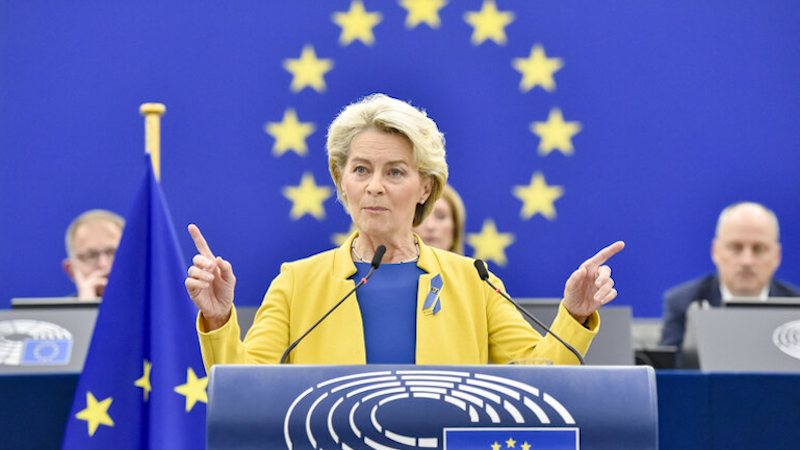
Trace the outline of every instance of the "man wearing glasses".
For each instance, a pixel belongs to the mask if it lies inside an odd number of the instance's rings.
[[[102,297],[113,262],[115,253],[119,244],[125,222],[123,218],[109,211],[98,209],[85,212],[73,220],[66,232],[65,241],[68,256],[63,260],[62,265],[64,270],[76,285],[78,298],[82,300],[89,300]]]

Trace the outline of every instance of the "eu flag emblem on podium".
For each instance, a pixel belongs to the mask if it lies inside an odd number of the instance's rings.
[[[462,429],[445,429],[445,442],[444,449],[449,450],[496,450],[514,448],[525,450],[578,450],[580,446],[578,428],[462,428]]]
[[[205,447],[206,379],[194,326],[196,310],[184,287],[185,266],[167,206],[154,175],[149,156],[145,157],[144,177],[131,208],[99,312],[87,358],[77,387],[65,433],[62,449],[200,449]]]

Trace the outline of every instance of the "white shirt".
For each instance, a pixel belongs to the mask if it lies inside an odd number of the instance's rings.
[[[720,282],[720,290],[722,298],[723,303],[727,302],[732,299],[736,297]],[[757,298],[762,301],[768,301],[770,283],[768,283],[762,290],[760,294]]]

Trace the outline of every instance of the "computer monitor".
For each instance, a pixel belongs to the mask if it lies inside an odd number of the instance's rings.
[[[586,365],[634,365],[634,354],[631,333],[632,314],[630,306],[617,306],[609,305],[602,308],[599,312],[601,319],[601,326],[590,347],[585,357]],[[549,327],[557,314],[561,299],[557,298],[523,298],[517,300],[523,308]],[[531,325],[542,334],[546,333],[539,329],[537,325]]]
[[[39,308],[92,308],[96,309],[102,300],[101,298],[85,300],[70,296],[72,297],[41,297],[19,298],[12,298],[11,303],[12,309]]]
[[[783,308],[787,307],[792,308],[800,308],[800,297],[770,297],[765,300],[759,298],[742,297],[738,298],[733,298],[728,300],[723,303],[723,307],[732,308]]]
[[[696,365],[703,372],[783,372],[800,373],[800,306],[793,307],[788,305],[779,307],[762,305],[760,307],[690,308],[687,312],[687,332],[682,353],[683,368],[691,368]]]
[[[8,310],[0,308],[0,374],[78,373],[82,371],[86,356],[91,340],[98,311],[95,304],[94,308],[83,307],[75,308],[65,307],[55,308],[39,307]]]

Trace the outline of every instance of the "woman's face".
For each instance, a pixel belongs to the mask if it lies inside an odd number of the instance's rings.
[[[342,190],[352,219],[361,234],[387,242],[410,235],[417,204],[425,201],[430,196],[432,181],[423,179],[413,161],[413,149],[409,140],[403,135],[385,133],[371,128],[355,136],[352,141],[349,155],[342,178]]]
[[[422,239],[425,244],[445,250],[451,250],[453,245],[455,223],[451,206],[449,202],[443,198],[436,201],[433,211],[430,213],[419,227],[413,229]]]

